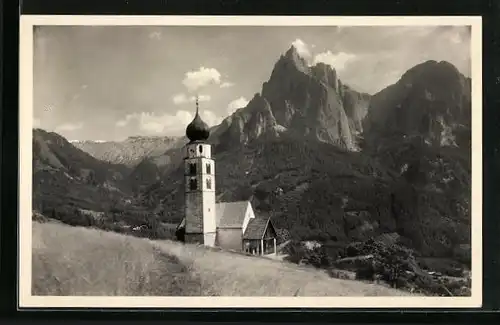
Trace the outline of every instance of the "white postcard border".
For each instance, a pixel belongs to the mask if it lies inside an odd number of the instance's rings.
[[[291,308],[295,307],[310,308],[449,308],[481,307],[482,302],[482,30],[481,17],[459,16],[385,16],[330,17],[326,16],[80,16],[22,15],[20,21],[19,148],[19,213],[18,217],[19,233],[19,271],[18,294],[20,308],[81,307],[112,308],[204,308],[208,307],[229,308]],[[396,26],[471,25],[472,129],[472,194],[471,203],[472,225],[471,241],[472,253],[472,295],[468,297],[297,297],[124,297],[31,296],[31,261],[32,167],[33,88],[33,28],[37,25],[54,25],[147,26],[192,26],[196,25],[215,26]]]

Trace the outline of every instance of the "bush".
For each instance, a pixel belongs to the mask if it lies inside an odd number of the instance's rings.
[[[373,255],[371,262],[362,264],[356,271],[356,279],[373,280],[378,278],[390,284],[392,287],[411,290],[415,290],[430,295],[451,296],[470,295],[470,281],[463,279],[456,280],[452,278],[442,277],[433,277],[421,269],[416,259],[412,250],[398,243],[389,244],[374,239],[370,239],[362,243],[356,243],[349,245],[346,249],[347,255],[351,255],[355,254],[359,256]],[[456,267],[452,270],[458,270]]]
[[[374,280],[374,279],[376,275],[376,271],[372,264],[370,264],[372,263],[368,264],[359,269],[356,273],[356,279],[359,280]]]

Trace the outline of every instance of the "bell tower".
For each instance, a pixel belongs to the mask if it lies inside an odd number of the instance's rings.
[[[215,246],[216,232],[216,215],[215,192],[215,163],[211,156],[211,145],[205,142],[209,136],[209,129],[207,124],[203,122],[199,114],[199,105],[197,96],[196,101],[196,113],[194,119],[186,128],[186,135],[190,141],[185,147],[184,169],[185,215],[185,242],[203,244],[207,246]]]

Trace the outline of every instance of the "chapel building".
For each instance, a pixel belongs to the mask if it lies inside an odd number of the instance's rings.
[[[186,135],[189,140],[185,147],[184,170],[184,186],[185,202],[184,217],[177,228],[176,234],[178,239],[187,243],[195,243],[258,255],[276,254],[276,231],[270,218],[262,218],[255,215],[250,201],[226,202],[216,203],[215,180],[216,171],[215,161],[212,157],[212,147],[207,141],[210,134],[209,127],[201,118],[199,114],[199,103],[196,99],[196,113],[194,119],[186,128]]]

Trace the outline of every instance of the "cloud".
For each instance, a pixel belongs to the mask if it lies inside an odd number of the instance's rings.
[[[77,130],[83,128],[83,123],[81,122],[73,124],[74,123],[65,123],[60,125],[55,128],[55,132],[62,132],[69,131],[69,132]]]
[[[163,37],[162,36],[161,32],[157,31],[153,31],[155,32],[151,32],[148,36],[150,39],[154,39],[159,40]]]
[[[457,31],[458,32],[453,33],[450,38],[450,41],[455,44],[459,44],[462,43],[462,38],[461,33]]]
[[[220,88],[228,88],[234,86],[234,83],[228,82],[224,82],[220,84]]]
[[[187,95],[183,93],[176,94],[178,95],[173,96],[172,101],[173,99],[174,104],[178,105],[183,104],[190,102],[195,102],[196,98],[195,96],[188,97]],[[207,102],[211,100],[211,96],[207,95],[199,95],[198,98],[199,102]]]
[[[209,110],[202,110],[200,113],[201,117],[210,127],[216,125],[220,124],[222,120],[222,117],[218,117],[216,114]]]
[[[227,111],[230,115],[236,111],[238,109],[246,106],[249,102],[246,98],[242,97],[240,97],[232,101],[228,104]]]
[[[306,59],[311,57],[311,52],[308,45],[300,39],[296,39],[296,40],[292,42],[292,44],[296,49],[298,54],[304,58]]]
[[[168,114],[158,115],[153,113],[145,112],[129,114],[123,119],[116,122],[116,127],[125,127],[134,124],[138,127],[141,132],[152,134],[177,133],[186,127],[186,125],[190,123],[194,116],[190,112],[183,110],[178,110],[175,115]]]
[[[192,92],[207,86],[211,84],[215,84],[219,85],[221,82],[221,75],[215,68],[209,68],[201,67],[197,70],[187,72],[184,79],[182,83],[187,87],[188,91]]]
[[[327,52],[319,53],[314,57],[313,64],[316,64],[320,62],[327,64],[339,71],[344,69],[347,63],[353,61],[356,57],[356,55],[343,52],[333,53],[329,50]]]
[[[136,118],[133,113],[132,115],[127,115],[124,119],[117,121],[115,125],[118,127],[124,127],[128,125],[130,121]]]
[[[174,95],[172,99],[174,103],[174,104],[179,105],[177,104],[182,104],[188,102],[188,98],[187,97],[184,93],[179,93],[181,94]]]
[[[211,96],[207,95],[199,95],[198,98],[199,102],[207,102],[211,100]],[[195,101],[196,97],[194,96],[192,96],[191,99],[191,101]]]

